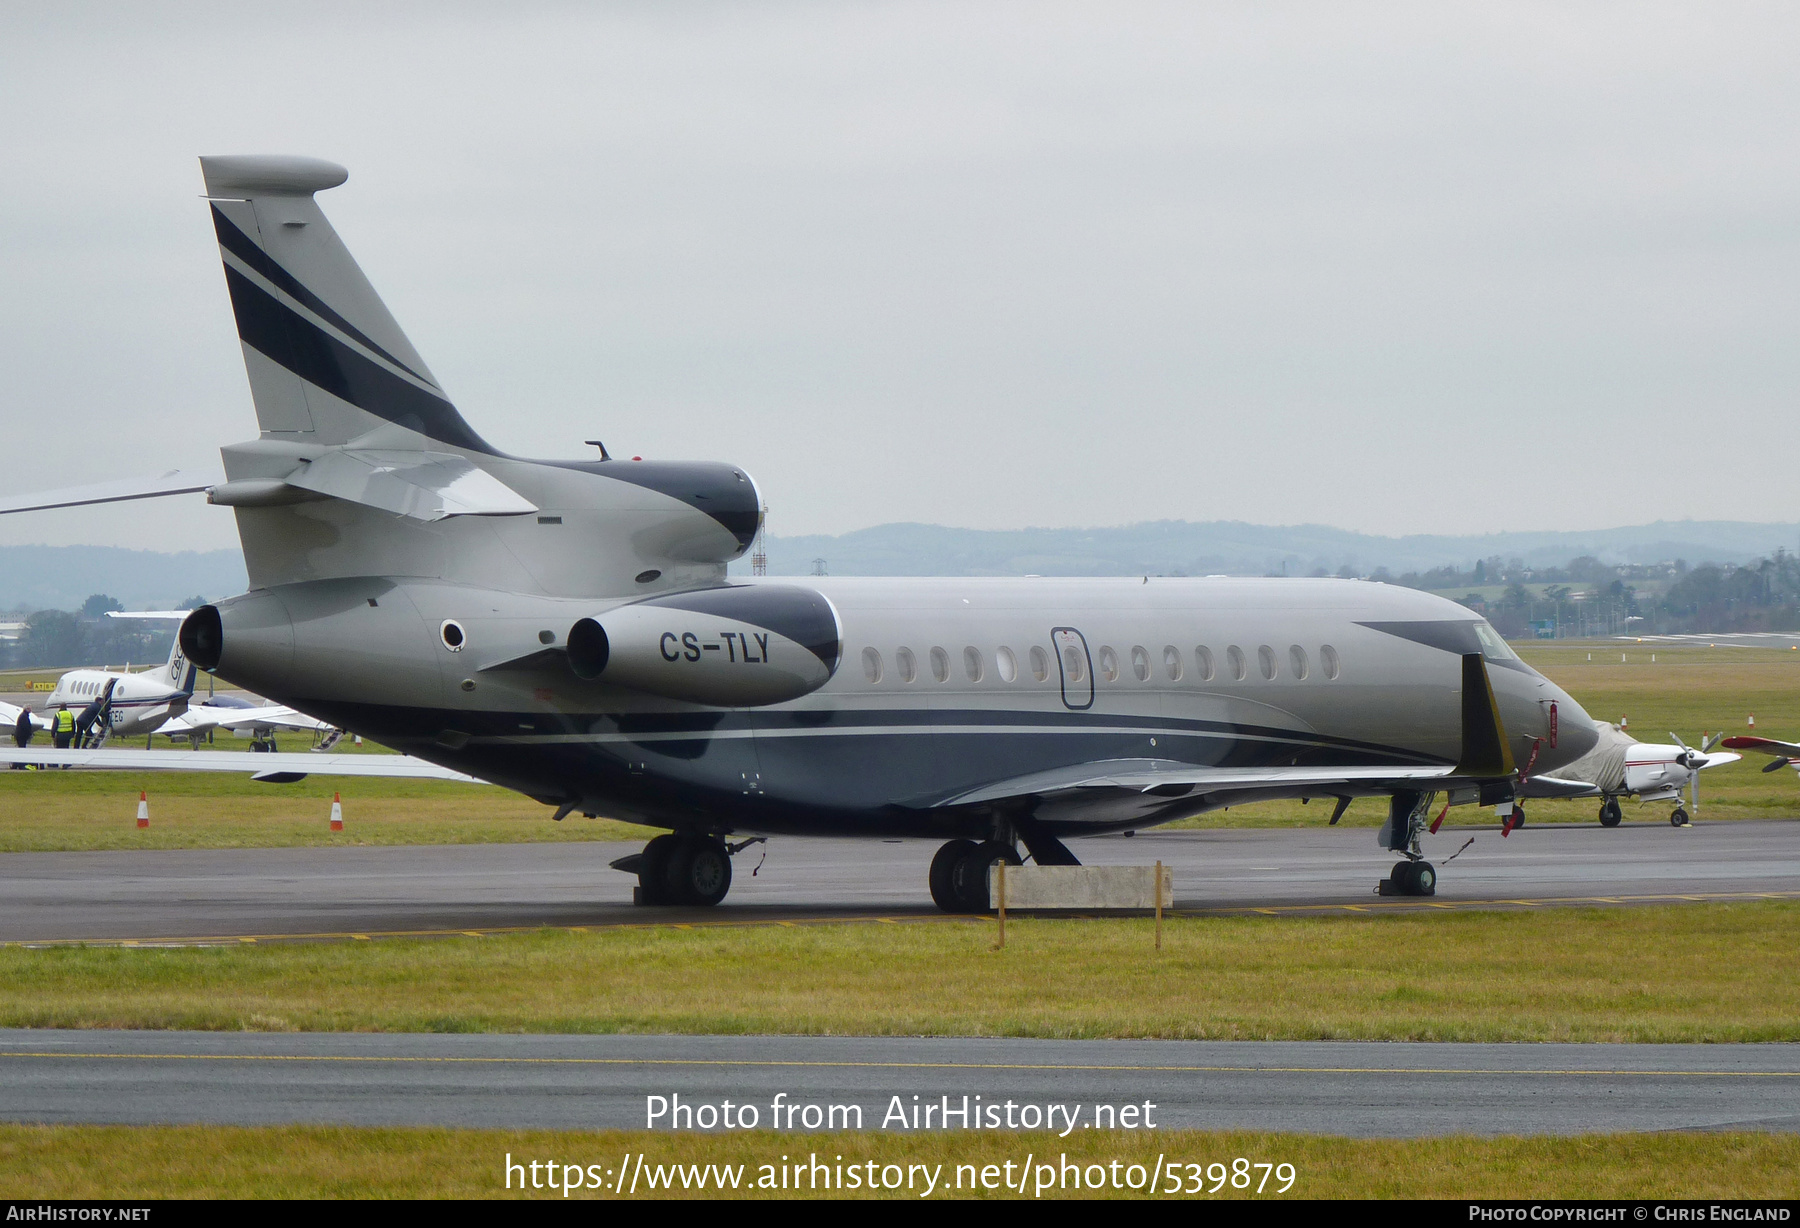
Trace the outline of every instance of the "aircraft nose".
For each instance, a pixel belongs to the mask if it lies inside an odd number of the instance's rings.
[[[1572,762],[1584,756],[1598,744],[1599,736],[1598,726],[1581,705],[1559,689],[1556,698],[1558,730],[1556,753],[1558,758],[1564,762]]]

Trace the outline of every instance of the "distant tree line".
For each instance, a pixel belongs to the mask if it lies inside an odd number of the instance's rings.
[[[1706,563],[1691,566],[1681,559],[1649,565],[1611,566],[1589,556],[1578,557],[1562,568],[1526,568],[1520,560],[1483,559],[1467,570],[1448,567],[1393,576],[1380,569],[1367,578],[1439,592],[1483,588],[1488,592],[1468,592],[1457,600],[1488,618],[1508,639],[1534,635],[1533,624],[1548,624],[1559,636],[1800,630],[1800,557],[1778,549],[1774,556],[1742,565]]]
[[[0,615],[0,621],[25,623],[15,639],[0,640],[0,668],[99,666],[166,662],[177,627],[172,622],[113,619],[104,616],[110,611],[124,610],[123,604],[106,594],[91,595],[77,612],[49,609]],[[181,609],[205,604],[205,598],[196,596],[182,603]]]

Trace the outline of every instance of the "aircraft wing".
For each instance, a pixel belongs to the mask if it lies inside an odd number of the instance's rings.
[[[184,715],[172,718],[158,729],[159,733],[180,737],[210,729],[236,730],[261,728],[284,729],[308,732],[326,732],[333,728],[331,724],[306,715],[284,705],[237,709],[211,708],[204,704],[190,706]]]
[[[0,737],[8,736],[16,724],[21,707],[0,701],[0,722],[5,726],[0,731]],[[34,727],[41,730],[50,730],[53,726],[48,718],[35,713],[30,716]]]
[[[1333,786],[1367,792],[1381,792],[1384,786],[1415,788],[1459,776],[1456,766],[1282,767],[1198,767],[1176,761],[1148,759],[1101,760],[1012,778],[946,798],[938,806],[957,806],[1085,789],[1113,789],[1178,796],[1216,792],[1268,791],[1271,796],[1287,796],[1297,790],[1311,787],[1328,796]]]
[[[50,509],[202,492],[224,481],[223,474],[215,469],[169,470],[157,475],[0,498],[0,514]]]
[[[1598,796],[1603,792],[1596,783],[1550,776],[1534,776],[1522,781],[1519,790],[1520,796],[1530,799],[1568,798]]]
[[[1721,744],[1726,747],[1736,750],[1748,750],[1770,755],[1792,759],[1800,758],[1800,744],[1753,736],[1736,736],[1725,738]]]
[[[0,764],[16,763],[104,770],[241,772],[271,783],[287,783],[312,775],[436,779],[481,783],[476,778],[410,756],[381,754],[266,753],[221,751],[157,751],[110,749],[69,750],[0,747]]]
[[[1239,767],[1197,765],[1173,760],[1138,758],[1094,761],[1025,775],[985,785],[935,802],[936,806],[965,806],[1025,797],[1068,796],[1082,790],[1112,789],[1218,805],[1242,804],[1267,799],[1315,796],[1360,796],[1407,790],[1425,791],[1512,778],[1517,770],[1508,747],[1484,661],[1479,653],[1463,654],[1462,747],[1457,764]]]

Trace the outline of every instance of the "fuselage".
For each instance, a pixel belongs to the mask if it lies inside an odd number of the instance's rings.
[[[114,734],[125,736],[154,732],[187,703],[188,693],[169,686],[162,669],[136,673],[95,669],[78,669],[65,672],[45,700],[42,710],[48,714],[65,705],[77,714],[104,696],[109,682],[113,687],[111,698],[107,705],[107,724]]]
[[[1576,759],[1594,744],[1593,722],[1568,695],[1516,658],[1485,623],[1462,606],[1413,590],[1353,580],[1120,578],[808,579],[837,617],[836,670],[821,688],[787,703],[733,708],[683,702],[576,677],[555,654],[575,620],[622,604],[501,592],[433,581],[335,580],[277,586],[225,603],[225,677],[329,722],[546,800],[679,829],[939,835],[986,830],[993,808],[956,799],[1000,782],[1082,764],[1145,759],[1206,766],[1452,765],[1460,753],[1462,653],[1483,653],[1515,761],[1541,773]],[[1250,799],[1219,790],[1170,796],[1126,790],[1092,790],[1047,802],[1033,815],[1072,832],[1144,826]],[[705,615],[668,611],[668,642],[716,635]],[[453,651],[441,631],[451,620],[463,630]],[[758,668],[752,644],[731,667]]]

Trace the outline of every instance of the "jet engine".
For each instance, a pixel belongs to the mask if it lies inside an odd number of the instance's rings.
[[[664,697],[722,707],[763,706],[796,699],[823,686],[835,673],[843,647],[837,614],[822,593],[792,585],[758,584],[721,587],[666,595],[628,604],[575,623],[567,637],[568,658],[575,675]]]

